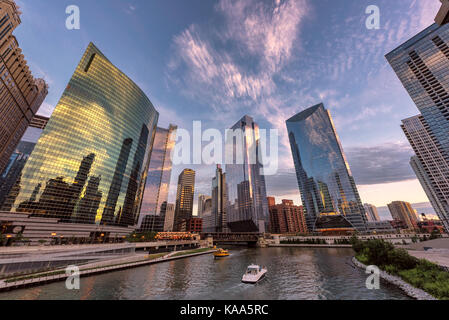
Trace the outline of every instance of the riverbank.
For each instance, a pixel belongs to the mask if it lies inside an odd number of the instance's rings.
[[[380,277],[384,280],[398,287],[402,290],[409,296],[417,300],[439,300],[434,297],[423,290],[415,287],[406,282],[399,277],[391,275],[381,269],[380,273]],[[353,264],[358,267],[365,270],[368,269],[366,265],[356,259],[354,256],[352,259]]]
[[[109,272],[127,269],[164,262],[202,255],[209,254],[215,252],[215,249],[205,248],[200,249],[174,252],[161,256],[161,254],[148,255],[145,259],[120,263],[117,263],[117,259],[109,261],[102,261],[96,264],[85,266],[83,266],[84,269],[80,270],[79,275],[81,277],[89,276]],[[67,279],[67,275],[65,269],[60,269],[58,270],[51,271],[44,273],[40,273],[8,278],[0,280],[0,291],[7,291],[22,288],[46,284],[52,282],[63,281]]]
[[[352,245],[342,244],[268,244],[269,247],[292,247],[311,248],[352,248]]]

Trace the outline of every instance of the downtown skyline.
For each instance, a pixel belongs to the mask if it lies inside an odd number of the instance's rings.
[[[104,25],[96,30],[88,10],[83,10],[84,1],[77,1],[81,14],[81,30],[68,31],[64,28],[66,3],[28,3],[18,2],[26,18],[15,32],[35,74],[44,77],[52,89],[39,114],[49,115],[57,101],[87,41],[99,39],[99,45],[106,54],[143,89],[160,113],[159,125],[167,127],[170,121],[190,131],[193,120],[202,120],[203,126],[221,129],[227,128],[247,113],[263,128],[277,128],[281,136],[280,159],[287,159],[281,162],[278,175],[267,177],[267,194],[301,203],[295,176],[284,121],[309,106],[322,101],[331,111],[363,202],[381,206],[397,199],[414,203],[428,201],[409,164],[409,159],[413,152],[400,128],[400,120],[416,114],[416,108],[385,60],[383,55],[432,23],[440,3],[436,0],[426,5],[418,1],[400,1],[394,4],[379,0],[381,15],[381,30],[366,30],[364,22],[367,16],[364,11],[369,2],[350,3],[346,13],[332,5],[326,8],[326,1],[318,6],[310,1],[265,1],[258,4],[252,14],[248,8],[252,1],[239,5],[226,1],[216,1],[206,4],[192,1],[189,6],[181,3],[158,6],[157,10],[163,10],[167,20],[163,25],[176,20],[161,34],[156,34],[150,26],[158,20],[153,20],[152,5],[141,1],[113,1],[112,9],[108,8]],[[197,173],[196,193],[210,194],[210,179],[214,176],[215,166],[191,166]],[[107,28],[114,33],[120,26],[131,32],[139,30],[138,37],[123,42],[105,35]],[[66,55],[48,60],[48,52],[39,52],[51,40],[50,48],[63,45],[68,48]],[[173,167],[169,202],[174,202],[176,177],[186,166]],[[256,34],[261,44],[248,41],[251,23],[256,21],[262,31]],[[50,23],[39,20],[39,12],[46,10],[56,18]],[[51,39],[33,34],[51,27],[55,29]],[[220,80],[230,85],[222,92],[213,85]],[[223,116],[213,118],[215,113],[205,111],[212,107],[215,111],[222,106]],[[234,22],[240,19],[245,22],[240,31],[233,28]],[[332,24],[319,26],[321,20],[340,25],[332,30]],[[220,20],[208,31],[214,17]],[[145,59],[143,70],[138,70],[139,63]],[[93,9],[101,10],[100,0]],[[200,86],[208,86],[205,94]],[[334,50],[341,50],[334,59]],[[319,41],[313,39],[313,35],[321,37]],[[111,25],[117,21],[123,21],[116,26]],[[258,63],[250,63],[248,57]]]

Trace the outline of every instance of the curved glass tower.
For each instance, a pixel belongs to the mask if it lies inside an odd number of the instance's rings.
[[[37,216],[58,218],[67,222],[129,226],[135,225],[138,218],[158,116],[157,112],[148,98],[137,85],[117,68],[91,43],[84,54],[47,125],[2,209],[8,211],[30,213]]]
[[[297,178],[302,200],[306,213],[307,226],[310,231],[320,231],[338,229],[356,229],[360,231],[365,231],[365,212],[360,197],[329,112],[325,109],[323,104],[318,104],[294,116],[286,121],[296,172]]]

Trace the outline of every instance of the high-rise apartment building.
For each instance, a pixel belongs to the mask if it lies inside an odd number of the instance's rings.
[[[14,152],[11,156],[5,170],[0,175],[0,209],[2,206],[7,196],[21,175],[22,170],[31,154],[49,119],[49,118],[37,115],[36,115],[31,122]]]
[[[151,219],[149,218],[144,221],[149,223],[143,223],[144,218],[148,215],[160,216],[162,204],[167,202],[171,176],[172,164],[171,154],[175,144],[176,126],[170,125],[168,129],[161,128],[157,128],[154,140],[143,198],[138,226],[141,231],[151,231],[154,224],[153,222],[158,219]],[[162,228],[164,224],[162,219]]]
[[[439,147],[436,139],[422,115],[419,115],[403,120],[401,126],[414,151],[416,156],[411,159],[411,165],[433,207],[446,229],[449,230],[449,163],[445,158],[444,152]]]
[[[226,175],[223,171],[220,165],[217,165],[215,177],[212,180],[212,213],[215,218],[215,224],[217,232],[229,232],[227,224],[226,208],[227,204],[227,192]]]
[[[266,189],[265,178],[261,171],[263,167],[260,160],[256,158],[259,153],[259,128],[252,118],[246,115],[233,126],[231,128],[234,133],[232,139],[227,141],[226,152],[232,152],[232,163],[226,163],[226,181],[228,188],[228,199],[226,209],[226,214],[228,226],[232,232],[267,232],[269,221],[269,214],[266,196]]]
[[[449,230],[449,130],[449,80],[445,72],[449,67],[449,26],[447,17],[449,5],[448,1],[444,0],[440,11],[435,19],[437,23],[432,25],[407,41],[385,56],[419,110],[420,115],[403,120],[402,128],[413,148],[417,158],[411,161],[412,166],[436,212],[447,230]]]
[[[388,203],[388,208],[394,220],[400,222],[404,225],[411,230],[416,230],[418,229],[417,225],[418,219],[415,211],[412,207],[410,203],[401,201],[395,201],[389,204]]]
[[[323,104],[318,104],[299,113],[286,121],[297,178],[302,201],[305,208],[308,231],[313,232],[318,231],[322,232],[339,228],[348,231],[352,228],[361,231],[365,231],[366,215],[358,191],[329,112],[325,109]]]
[[[17,40],[12,34],[13,30],[21,23],[20,17],[21,13],[13,0],[0,0],[0,114],[0,172],[3,172],[8,163],[11,156],[26,130],[48,93],[48,87],[43,79],[35,79],[32,75],[21,49],[19,47]]]
[[[380,221],[380,218],[376,206],[375,206],[371,204],[364,204],[367,220],[369,222],[375,222]]]
[[[195,171],[191,169],[184,169],[179,176],[178,181],[175,212],[174,221],[174,231],[181,231],[182,225],[188,219],[192,218],[194,197],[195,177]]]
[[[138,219],[154,134],[158,118],[158,114],[149,99],[137,85],[109,61],[94,45],[90,43],[65,90],[37,144],[23,169],[20,181],[10,193],[5,202],[8,211],[33,214],[34,216],[58,218],[62,221],[92,224],[98,224],[127,227],[135,225]]]
[[[273,197],[268,197],[269,208],[270,214],[270,232],[273,233],[285,234],[286,233],[307,233],[306,220],[304,216],[303,207],[301,206],[295,206],[292,200],[282,200],[282,204],[275,204],[275,201]]]

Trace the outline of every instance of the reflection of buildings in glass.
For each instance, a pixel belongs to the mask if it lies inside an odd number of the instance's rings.
[[[116,164],[114,173],[111,184],[109,190],[101,222],[104,224],[110,224],[114,222],[116,217],[115,212],[116,207],[119,195],[120,195],[123,180],[126,169],[129,156],[132,145],[133,140],[130,138],[126,138],[123,142],[119,156]]]
[[[348,220],[350,226],[359,230],[365,230],[365,214],[356,185],[352,176],[331,118],[329,113],[321,103],[304,111],[286,121],[300,191],[306,214],[307,226],[310,231],[316,231],[319,220],[326,216],[342,215],[340,219],[332,218],[332,226],[339,221]],[[331,225],[330,223],[319,223],[323,225]]]
[[[143,194],[144,181],[140,179],[142,179],[142,170],[143,162],[145,158],[145,153],[147,149],[147,145],[149,133],[148,129],[146,125],[142,125],[141,133],[139,138],[139,142],[137,148],[134,158],[133,165],[129,181],[122,212],[117,223],[124,226],[129,225],[135,225],[136,219],[137,214],[136,209],[140,209],[140,201],[137,200],[143,198],[141,197],[135,198],[139,189]]]
[[[76,215],[73,220],[76,222],[87,223],[95,223],[96,218],[102,197],[102,193],[99,189],[101,177],[91,176],[87,185],[85,193],[79,202],[79,206]]]
[[[259,149],[259,127],[250,116],[245,116],[231,128],[234,132],[234,137],[230,140],[226,141],[227,146],[226,148],[227,152],[232,151],[232,163],[226,165],[226,181],[228,189],[228,198],[226,210],[228,225],[232,232],[264,232],[268,229],[269,216],[268,205],[266,197],[265,177],[261,174],[262,165],[257,157]],[[238,160],[244,160],[239,164]]]
[[[217,165],[216,172],[216,176],[212,180],[212,198],[211,196],[212,204],[212,213],[215,218],[215,222],[216,232],[229,232],[227,225],[226,207],[227,205],[227,192],[226,175],[223,171],[220,165]]]
[[[180,175],[179,174],[178,183],[176,201],[175,215],[174,220],[174,231],[181,231],[182,223],[191,218],[193,209],[194,190],[195,182],[195,171],[191,169],[184,169]]]
[[[20,182],[21,189],[16,196],[11,191],[5,203],[10,205],[10,211],[32,213],[44,216],[60,217],[81,223],[98,223],[103,218],[103,223],[116,224],[115,216],[126,209],[125,217],[133,217],[122,222],[123,225],[133,224],[134,215],[140,205],[141,195],[139,189],[148,167],[148,159],[158,118],[158,114],[145,94],[124,74],[111,63],[93,44],[89,44],[81,60],[23,170]],[[36,194],[35,189],[39,184],[43,185]],[[131,155],[135,156],[130,164]],[[97,209],[98,198],[101,199]]]
[[[1,208],[7,196],[18,179],[25,164],[32,152],[43,130],[48,122],[49,118],[37,115],[32,120],[29,127],[28,127],[23,136],[15,151],[11,156],[7,165],[0,177],[0,208]],[[18,183],[16,187],[21,186]]]
[[[12,34],[15,29],[21,22],[20,17],[21,13],[18,7],[13,1],[0,1],[0,73],[1,77],[0,86],[0,172],[3,172],[6,167],[11,156],[18,145],[20,140],[48,93],[48,87],[43,79],[35,79],[32,75],[28,65],[16,39]]]
[[[167,202],[171,176],[172,162],[171,156],[175,143],[175,135],[177,127],[171,124],[168,129],[158,127],[155,135],[146,182],[140,213],[140,219],[138,225],[141,230],[146,230],[147,224],[142,224],[143,218],[147,215],[160,215],[162,210],[162,204]]]
[[[407,119],[403,120],[402,128],[414,150],[417,157],[412,162],[412,166],[436,212],[447,230],[449,230],[449,141],[448,137],[449,129],[449,81],[446,71],[449,67],[449,24],[447,24],[447,11],[448,5],[446,0],[436,18],[437,23],[432,25],[416,35],[386,55],[388,61],[417,107],[421,114]]]

